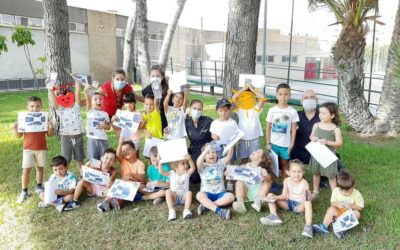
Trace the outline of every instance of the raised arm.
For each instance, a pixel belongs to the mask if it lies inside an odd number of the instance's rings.
[[[119,142],[116,152],[117,160],[118,158],[119,162],[122,162],[123,158],[122,148],[122,144],[124,140],[123,136],[121,136],[120,135]]]
[[[183,107],[184,112],[186,112],[186,110],[188,106],[188,102],[189,88],[187,88],[189,87],[185,88],[184,92]]]
[[[59,108],[59,104],[57,102],[57,98],[55,94],[52,90],[48,90],[49,96],[50,94],[51,102],[52,104],[55,109],[58,109]]]
[[[81,105],[81,81],[77,79],[76,81],[75,79],[75,103],[79,105],[80,107]]]
[[[172,93],[172,90],[170,89],[168,89],[167,94],[164,100],[163,104],[164,108],[164,112],[167,113],[169,108],[169,104],[168,106]]]
[[[169,177],[170,175],[170,173],[168,172],[166,172],[163,170],[162,163],[161,164],[159,158],[156,165],[156,166],[158,170],[161,175]]]
[[[205,155],[211,150],[211,146],[209,143],[204,150],[200,155],[198,158],[196,164],[197,162],[197,168],[198,172],[201,172],[204,162],[205,158]]]
[[[191,176],[194,172],[196,169],[195,163],[194,162],[192,158],[188,153],[185,157],[185,158],[189,163],[190,167],[188,171],[189,176]]]
[[[84,89],[85,95],[86,109],[88,112],[91,108],[91,99],[88,92],[89,92],[89,84],[87,84]]]

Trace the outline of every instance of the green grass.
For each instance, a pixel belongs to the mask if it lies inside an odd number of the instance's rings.
[[[149,248],[252,248],[269,249],[275,248],[308,249],[400,249],[399,237],[400,233],[400,204],[399,200],[400,186],[400,140],[380,137],[361,138],[356,135],[346,126],[342,126],[345,142],[340,151],[344,164],[356,177],[356,186],[364,196],[366,206],[359,226],[352,231],[345,240],[339,240],[332,234],[325,238],[316,234],[312,240],[300,236],[304,222],[304,216],[280,211],[284,224],[278,227],[267,227],[259,224],[259,218],[268,212],[268,208],[264,206],[261,213],[257,213],[248,206],[249,213],[242,215],[234,213],[232,221],[222,221],[211,212],[202,217],[195,216],[191,221],[183,221],[181,217],[182,207],[177,207],[178,219],[171,223],[166,222],[167,208],[165,204],[155,207],[148,201],[124,208],[120,211],[102,214],[96,210],[97,198],[82,198],[82,207],[73,211],[60,214],[52,208],[42,209],[37,208],[38,197],[34,195],[20,206],[15,201],[20,190],[21,163],[22,157],[22,139],[15,138],[10,128],[12,123],[16,120],[17,112],[25,109],[27,96],[38,95],[43,98],[47,110],[47,92],[39,92],[0,93],[0,100],[0,214],[0,249],[23,249],[76,248],[105,249],[134,248],[138,249]],[[314,222],[320,223],[329,204],[330,191],[323,188],[319,199],[314,204]],[[215,98],[199,95],[191,95],[191,98],[200,98],[204,101],[206,109],[205,114],[215,118]],[[60,153],[60,147],[56,136],[48,139],[48,159]],[[109,138],[112,146],[116,146],[115,137],[111,131]],[[29,188],[33,192],[35,183],[33,173]],[[265,126],[266,107],[262,113],[261,120]],[[46,167],[45,174],[47,179],[51,173],[51,169]],[[71,171],[78,173],[77,167],[73,164]],[[194,213],[198,203],[191,205]],[[198,191],[198,187],[191,187]]]

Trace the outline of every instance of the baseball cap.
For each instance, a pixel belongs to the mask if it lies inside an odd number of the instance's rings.
[[[232,105],[227,99],[223,98],[223,99],[218,100],[216,106],[217,111],[218,109],[223,107],[224,106],[228,106],[229,109]]]

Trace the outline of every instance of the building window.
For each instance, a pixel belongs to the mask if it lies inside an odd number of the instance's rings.
[[[282,56],[282,62],[284,63],[289,62],[289,57],[287,56]]]
[[[0,23],[3,24],[14,25],[15,23],[15,19],[13,15],[1,14],[0,17]]]
[[[292,55],[291,60],[293,63],[297,63],[297,56],[293,56]]]
[[[149,34],[151,40],[157,40],[157,34]]]
[[[256,61],[257,63],[261,63],[262,61],[262,56],[258,56],[260,55],[256,56]]]
[[[16,25],[25,26],[27,27],[29,24],[29,18],[25,17],[16,16],[15,19],[15,23]]]
[[[126,30],[125,29],[117,28],[116,29],[116,36],[119,37],[125,37]]]
[[[42,20],[43,19],[35,18],[29,18],[29,26],[32,27],[37,27],[41,28],[43,27]]]
[[[316,57],[307,57],[306,59],[306,63],[312,63],[316,62]]]
[[[267,62],[269,63],[273,63],[274,61],[274,56],[267,56]]]
[[[86,32],[86,24],[80,23],[69,22],[69,31],[84,32]]]

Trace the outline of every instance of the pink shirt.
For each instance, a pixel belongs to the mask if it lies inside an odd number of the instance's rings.
[[[301,180],[300,183],[297,184],[293,183],[292,182],[290,178],[288,178],[287,187],[288,185],[288,199],[301,203],[305,202],[306,200],[306,192],[305,194],[306,188],[306,180]]]

